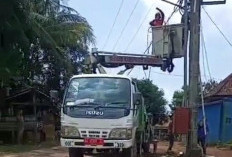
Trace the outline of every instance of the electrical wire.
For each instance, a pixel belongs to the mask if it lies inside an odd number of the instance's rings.
[[[203,6],[202,7],[204,11],[208,17],[218,30],[221,34],[223,37],[232,48],[232,43],[222,31],[218,26],[216,23],[209,14]]]
[[[168,76],[166,75],[171,76],[182,77],[180,78],[185,77],[183,75],[173,74],[162,73],[160,72],[151,71],[151,73],[153,73],[163,75],[164,75]]]
[[[129,47],[130,47],[137,35],[144,23],[150,13],[152,9],[155,5],[155,2],[149,9],[147,13],[143,19],[140,25],[135,33],[128,44],[125,50],[123,51],[127,51]]]
[[[201,40],[201,45],[202,51],[201,49],[202,58],[202,62],[203,70],[206,83],[208,79],[207,79],[206,75],[206,71],[205,62],[204,51],[203,40]]]
[[[206,136],[206,130],[207,132],[206,127],[206,119],[205,110],[204,95],[204,93],[202,81],[200,76],[199,79],[201,90],[201,100],[202,108],[203,120],[204,132]]]
[[[202,47],[203,52],[201,53],[204,53],[206,61],[208,72],[210,79],[211,81],[212,79],[209,65],[208,57],[207,48],[206,47],[205,40],[203,32],[203,28],[201,25],[201,37],[202,43],[203,49]]]
[[[148,52],[152,44],[152,43],[151,41],[149,45],[144,52],[144,54],[146,54],[147,50]]]
[[[202,61],[203,70],[205,79],[206,83],[208,79],[207,80],[206,73],[205,60],[204,51],[205,53],[204,44],[204,38],[203,33],[202,20],[201,21],[201,25],[200,29],[202,30],[200,30],[201,36],[201,47]]]
[[[122,0],[120,4],[119,8],[115,17],[113,24],[107,37],[102,48],[103,49],[104,49],[108,42],[112,32],[115,25],[120,12],[122,7],[124,3],[124,0]]]
[[[145,77],[145,79],[147,79],[147,75],[144,69],[143,70]]]
[[[153,71],[150,72],[153,73],[161,75],[172,76],[179,77],[183,78],[184,76],[185,75],[175,74],[169,73],[165,73]],[[212,79],[218,80],[220,79],[214,78]]]
[[[175,6],[173,11],[169,17],[166,22],[167,25],[168,23],[174,14],[179,10],[181,9],[177,6]],[[184,0],[178,0],[177,3],[178,5],[182,5],[183,1]]]
[[[128,72],[127,76],[130,75],[130,74],[134,68],[134,67]]]
[[[116,47],[118,44],[118,43],[122,36],[131,18],[135,10],[136,9],[139,2],[139,0],[137,0],[132,11],[131,12],[126,22],[126,23],[123,28],[116,42],[113,47],[112,51],[114,51]]]
[[[150,80],[151,72],[151,68],[150,66],[149,71],[148,80]]]

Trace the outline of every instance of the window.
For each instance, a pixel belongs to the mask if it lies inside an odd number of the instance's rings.
[[[131,88],[129,80],[120,78],[77,78],[72,80],[69,87],[67,92],[65,101],[68,102],[72,101],[73,103],[77,100],[84,100],[88,99],[101,104],[116,103],[119,107],[120,103],[117,104],[116,102],[126,102],[122,104],[121,105],[127,106],[130,104],[131,92],[130,88]]]
[[[232,122],[232,118],[228,117],[226,117],[226,124],[231,124]]]

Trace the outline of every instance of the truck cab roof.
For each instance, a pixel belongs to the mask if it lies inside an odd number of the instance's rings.
[[[71,77],[71,79],[78,78],[93,77],[101,77],[116,78],[121,78],[128,79],[132,81],[132,79],[130,77],[123,75],[107,74],[82,74],[80,75],[75,75]]]

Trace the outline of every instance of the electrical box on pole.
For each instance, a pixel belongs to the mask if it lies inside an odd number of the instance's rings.
[[[166,25],[162,26],[152,27],[152,55],[161,57],[162,58],[180,58],[184,56],[183,45],[183,39],[184,25],[182,24],[175,24],[173,25]]]

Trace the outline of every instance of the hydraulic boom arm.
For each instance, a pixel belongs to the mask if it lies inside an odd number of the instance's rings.
[[[85,61],[85,64],[88,70],[85,71],[89,71],[86,73],[96,73],[96,69],[98,69],[99,73],[106,73],[103,67],[112,68],[120,67],[121,66],[125,66],[126,69],[122,72],[121,73],[121,74],[125,72],[125,71],[134,67],[135,66],[143,66],[144,70],[148,69],[148,66],[156,67],[160,67],[164,72],[167,68],[167,61],[159,57],[157,57],[153,55],[147,55],[123,53],[114,53],[108,52],[99,51],[95,52],[92,52],[89,56]]]

